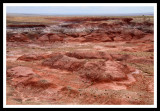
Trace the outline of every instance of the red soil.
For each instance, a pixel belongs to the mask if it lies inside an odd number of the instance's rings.
[[[153,32],[147,29],[125,28],[121,27],[144,26],[151,26],[154,24],[148,23],[136,23],[132,22],[132,18],[82,18],[62,18],[58,19],[52,18],[50,20],[58,20],[64,23],[71,22],[71,24],[63,25],[60,28],[59,33],[37,33],[32,38],[26,34],[22,33],[14,34],[7,34],[7,97],[7,104],[55,104],[60,105],[65,104],[75,104],[80,105],[84,104],[110,105],[149,105],[153,104],[154,82],[154,75],[150,74],[147,74],[142,70],[129,64],[139,64],[153,66],[153,55],[140,57],[142,56],[133,55],[137,52],[146,54],[150,54],[154,51],[153,38]],[[46,27],[42,25],[20,25],[19,27],[39,27],[37,26]],[[102,23],[110,20],[120,20],[120,23],[114,21],[114,23]],[[97,27],[100,29],[86,29],[89,27]],[[76,29],[77,32],[68,32],[72,29]],[[85,31],[81,31],[81,28],[85,28]],[[66,28],[67,31],[61,30]],[[17,27],[17,26],[9,26],[11,27]],[[38,53],[42,51],[44,53]],[[22,101],[20,102],[14,102],[16,101]]]

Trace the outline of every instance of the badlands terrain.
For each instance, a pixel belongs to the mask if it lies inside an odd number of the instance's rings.
[[[66,17],[44,16],[7,16],[7,32],[6,36],[7,44],[6,57],[7,95],[7,104],[10,105],[150,105],[154,104],[154,41],[153,16],[105,17]]]

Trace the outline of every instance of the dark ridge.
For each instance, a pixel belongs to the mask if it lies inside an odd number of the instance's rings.
[[[46,27],[46,25],[7,25],[7,28],[11,27],[18,28],[27,28],[40,27]]]

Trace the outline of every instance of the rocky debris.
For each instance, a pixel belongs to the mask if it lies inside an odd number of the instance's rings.
[[[61,69],[63,70],[74,71],[79,69],[77,68],[79,68],[86,62],[84,60],[80,60],[72,57],[69,57],[65,55],[58,55],[53,57],[52,57],[46,60],[41,64],[44,66],[49,66],[51,68]]]
[[[129,66],[128,68],[127,65],[124,65],[119,63],[115,61],[110,61],[110,60],[105,62],[104,61],[88,62],[84,64],[84,66],[79,69],[78,72],[82,78],[84,78],[88,79],[93,82],[101,82],[106,81],[104,82],[115,81],[120,80],[127,79],[127,78],[126,74],[130,72]]]
[[[69,52],[65,54],[70,57],[74,57],[80,59],[100,59],[111,60],[112,58],[110,55],[104,52],[96,51],[80,51],[76,52]]]
[[[12,42],[16,42],[14,41],[21,42],[30,42],[30,40],[25,34],[21,34],[17,33],[19,34],[14,34],[9,37],[7,37],[7,41]]]

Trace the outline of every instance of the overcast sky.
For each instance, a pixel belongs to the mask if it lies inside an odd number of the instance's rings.
[[[7,6],[7,13],[16,13],[33,14],[47,14],[64,15],[96,15],[119,14],[125,14],[142,13],[149,13],[153,14],[154,10],[154,7],[150,6]]]

